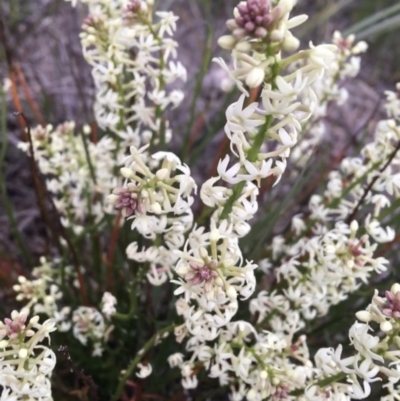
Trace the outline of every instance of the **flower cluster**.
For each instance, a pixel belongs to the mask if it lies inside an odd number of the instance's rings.
[[[307,320],[326,315],[330,307],[345,299],[363,283],[367,283],[373,272],[380,274],[387,269],[388,260],[374,255],[378,244],[390,242],[394,239],[394,230],[382,222],[383,210],[391,205],[391,197],[398,198],[398,174],[400,130],[393,119],[382,121],[378,124],[374,141],[364,146],[359,157],[350,157],[343,159],[339,169],[331,172],[323,195],[312,195],[308,205],[309,213],[302,215],[296,215],[292,220],[291,229],[287,236],[276,236],[269,248],[270,258],[264,260],[260,263],[265,266],[278,265],[275,274],[279,283],[285,283],[283,290],[270,293],[262,291],[251,302],[251,312],[257,314],[259,323],[268,320],[270,324],[281,324],[277,309],[282,314],[292,313],[301,315],[301,325]],[[359,224],[365,233],[360,236]]]
[[[238,101],[227,108],[225,131],[237,162],[230,166],[231,156],[226,156],[218,165],[218,177],[213,177],[203,184],[200,195],[203,202],[214,210],[210,220],[210,230],[196,226],[190,233],[175,270],[181,279],[175,282],[180,286],[174,293],[183,295],[176,304],[178,314],[184,318],[184,323],[175,330],[178,341],[182,341],[185,336],[190,335],[186,348],[192,356],[187,360],[171,357],[171,365],[181,368],[182,384],[185,388],[195,388],[198,382],[195,373],[198,362],[210,372],[210,377],[218,377],[222,385],[231,385],[234,399],[262,399],[273,394],[283,394],[294,386],[288,386],[271,372],[260,373],[260,359],[263,366],[278,365],[266,350],[265,342],[280,343],[285,339],[285,345],[277,346],[283,353],[282,359],[288,360],[288,355],[293,356],[291,338],[286,339],[285,334],[274,339],[269,335],[261,335],[247,322],[231,322],[238,309],[238,300],[250,298],[255,289],[254,269],[258,266],[252,262],[244,261],[237,241],[250,231],[249,222],[258,210],[258,188],[264,178],[273,175],[279,180],[285,169],[290,150],[297,142],[298,135],[305,123],[311,116],[318,99],[312,87],[315,81],[322,78],[325,70],[335,58],[335,46],[324,45],[301,51],[282,59],[282,50],[294,52],[298,46],[298,41],[289,30],[305,21],[306,17],[288,18],[294,3],[283,0],[272,10],[266,1],[241,2],[235,12],[235,19],[228,22],[228,28],[232,30],[232,34],[221,38],[219,42],[221,46],[232,51],[235,69],[231,72],[222,59],[216,60],[229,74],[243,93]],[[244,104],[249,94],[245,86],[252,88],[260,87],[260,102]],[[288,320],[287,326],[292,325],[290,333],[294,333],[298,328],[295,321]],[[217,185],[221,181],[234,186]],[[214,347],[208,344],[210,340],[217,343]],[[303,353],[299,345],[299,360]],[[256,337],[257,345],[250,346]],[[296,68],[299,60],[304,62]]]
[[[247,299],[253,292],[255,288],[255,281],[254,270],[257,266],[249,261],[243,262],[243,258],[238,245],[238,239],[228,235],[221,230],[215,229],[208,233],[198,229],[191,232],[188,240],[177,264],[175,271],[182,278],[176,282],[180,286],[175,291],[176,295],[184,295],[177,303],[178,313],[185,318],[185,329],[196,336],[197,340],[209,341],[215,339],[219,334],[219,328],[224,327],[238,311],[238,298]]]
[[[348,97],[338,82],[359,72],[359,54],[366,50],[366,44],[334,32],[332,45],[313,45],[303,51],[293,29],[305,22],[308,16],[291,17],[296,0],[241,0],[227,24],[229,33],[218,40],[220,47],[231,52],[231,67],[221,57],[216,60],[241,93],[227,109],[224,130],[231,151],[218,161],[216,176],[208,178],[200,187],[199,202],[195,198],[197,186],[187,162],[190,152],[185,147],[181,158],[165,148],[172,136],[167,110],[179,105],[184,97],[174,81],[186,79],[186,71],[177,60],[177,43],[172,39],[178,18],[171,12],[155,12],[153,0],[80,0],[90,9],[80,36],[84,54],[92,69],[96,89],[95,116],[102,133],[98,136],[96,125],[78,130],[72,122],[29,130],[30,142],[20,144],[40,170],[66,232],[65,241],[73,257],[75,272],[64,265],[69,256],[65,248],[50,262],[43,258],[30,279],[21,275],[14,286],[17,300],[25,303],[25,309],[0,323],[0,384],[6,399],[52,400],[49,377],[55,365],[55,354],[41,343],[56,327],[77,344],[107,362],[94,374],[111,382],[118,381],[112,400],[129,398],[125,389],[150,376],[164,354],[154,364],[151,349],[174,331],[177,349],[167,358],[171,368],[179,368],[182,387],[186,390],[198,388],[201,376],[213,379],[230,391],[230,400],[346,401],[370,396],[372,382],[385,379],[386,401],[398,399],[400,340],[400,284],[395,285],[382,297],[376,292],[370,305],[356,314],[358,321],[349,329],[351,356],[344,347],[318,349],[313,358],[308,346],[309,327],[328,315],[331,307],[346,299],[374,276],[389,270],[388,261],[377,252],[379,245],[391,243],[396,236],[387,218],[400,198],[400,104],[398,92],[386,92],[388,118],[378,124],[373,141],[363,147],[359,156],[343,158],[337,170],[330,171],[324,191],[311,195],[307,205],[299,205],[289,226],[267,244],[260,257],[250,249],[260,224],[250,226],[254,217],[261,212],[266,187],[278,184],[291,158],[294,178],[325,130],[321,122],[329,101],[343,102]],[[115,353],[139,345],[129,365]],[[80,287],[82,298],[66,306],[67,291]],[[126,293],[125,281],[131,281],[128,313],[117,313],[117,307],[127,310],[127,301],[116,297]],[[41,325],[37,316],[28,320],[29,311],[52,318]],[[91,290],[84,290],[83,271]],[[143,398],[152,398],[141,385]],[[173,304],[162,305],[165,298],[171,298]],[[92,255],[79,254],[90,248]],[[78,273],[81,287],[74,282]],[[58,251],[49,247],[49,255]]]
[[[352,347],[357,352],[352,356],[342,358],[342,344],[335,349],[329,348],[320,349],[315,356],[315,361],[319,371],[318,380],[329,378],[335,376],[339,377],[342,375],[351,385],[345,386],[332,380],[332,387],[340,386],[342,397],[358,399],[363,399],[371,395],[371,387],[370,383],[385,380],[383,387],[387,389],[388,393],[383,399],[388,400],[394,400],[398,398],[398,389],[396,385],[400,379],[399,361],[400,351],[398,337],[400,328],[398,318],[399,311],[400,285],[394,284],[390,291],[386,291],[385,297],[381,298],[376,290],[371,303],[364,311],[359,311],[356,315],[360,322],[355,322],[348,332]],[[327,390],[323,389],[317,390],[313,388],[314,396]]]
[[[130,149],[131,154],[124,159],[125,167],[121,168],[121,173],[125,180],[124,185],[115,189],[109,197],[109,201],[127,217],[132,220],[132,229],[136,229],[145,238],[155,240],[157,236],[163,238],[163,245],[140,249],[138,242],[131,243],[127,249],[128,257],[139,262],[150,262],[150,268],[147,276],[152,285],[160,285],[165,282],[170,275],[170,271],[177,258],[174,252],[183,246],[185,239],[184,233],[193,225],[193,214],[191,208],[193,201],[193,194],[197,187],[193,179],[190,175],[190,170],[175,154],[168,152],[157,152],[149,157],[146,152],[147,146],[138,150],[133,145]]]
[[[161,117],[167,108],[178,106],[184,97],[180,90],[171,88],[171,84],[178,79],[186,80],[186,71],[180,62],[176,62],[177,44],[171,37],[176,27],[177,17],[171,12],[156,12],[153,22],[153,1],[129,0],[108,1],[96,0],[81,0],[89,6],[89,15],[84,22],[81,40],[84,55],[88,63],[93,67],[92,72],[96,87],[95,115],[99,126],[117,135],[123,141],[123,147],[133,145],[137,147],[150,143],[168,142],[171,136],[167,120]]]
[[[228,219],[232,225],[241,224],[239,235],[244,236],[249,230],[243,229],[244,223],[252,218],[257,211],[257,202],[253,200],[258,194],[255,185],[260,186],[261,180],[273,175],[277,184],[285,170],[291,149],[297,144],[299,135],[321,100],[313,87],[336,62],[336,45],[311,46],[310,50],[296,51],[299,43],[290,30],[307,20],[306,16],[288,18],[294,4],[291,0],[281,0],[272,10],[267,1],[255,1],[241,2],[234,12],[235,19],[228,21],[227,25],[233,34],[220,37],[219,44],[224,48],[232,51],[233,70],[231,70],[222,59],[215,59],[226,71],[243,93],[239,100],[228,107],[226,114],[227,120],[225,130],[234,157],[228,155],[218,163],[218,176],[210,178],[202,187],[201,196],[204,203],[216,208],[213,219]],[[249,102],[249,93],[246,86],[253,90],[260,87],[260,96],[257,102]],[[219,180],[236,186],[234,190],[216,185]],[[282,58],[282,51],[293,53],[286,58]]]
[[[61,218],[61,222],[64,227],[71,228],[75,234],[80,234],[88,222],[99,223],[106,213],[112,213],[112,208],[105,202],[105,198],[118,183],[114,173],[116,166],[115,156],[116,144],[108,137],[103,137],[95,144],[90,138],[91,130],[89,126],[84,126],[79,136],[75,134],[75,122],[67,122],[54,128],[50,125],[45,127],[39,126],[31,130],[31,135],[33,147],[33,155],[41,173],[45,176],[47,190],[52,194],[53,201]],[[31,149],[28,142],[20,142],[19,147],[30,154]]]
[[[31,310],[36,314],[44,314],[50,318],[56,323],[58,332],[68,331],[71,325],[69,319],[71,308],[66,306],[59,309],[57,302],[61,300],[63,295],[60,289],[61,279],[59,270],[53,268],[49,262],[43,256],[40,261],[41,265],[33,269],[32,275],[35,279],[29,280],[23,276],[18,276],[18,283],[13,286],[14,291],[18,293],[16,297],[17,301],[21,301],[25,302],[24,309]],[[68,276],[73,276],[70,269],[66,268],[64,273]]]
[[[39,322],[39,316],[34,316],[28,319],[28,310],[24,309],[19,312],[15,311],[11,312],[11,318],[4,319],[4,323],[0,321],[0,385],[3,388],[2,399],[13,400],[23,400],[21,399],[44,401],[52,401],[50,377],[54,368],[56,361],[56,357],[53,351],[47,346],[42,344],[44,340],[50,341],[49,334],[55,330],[55,324],[52,320],[48,320],[41,324]]]
[[[101,356],[103,352],[103,346],[105,342],[107,342],[114,327],[108,322],[96,308],[80,306],[72,313],[73,333],[74,337],[82,344],[86,346],[89,342],[93,347],[92,356]],[[110,312],[106,307],[107,314],[105,314],[106,318],[109,318],[116,312],[112,311]],[[107,300],[107,295],[105,300],[103,298],[103,307]]]
[[[71,306],[59,306],[66,303],[61,290],[61,275],[64,274],[64,281],[71,281],[74,287],[80,287],[70,266],[61,268],[60,262],[54,261],[50,264],[43,256],[40,261],[41,265],[33,269],[32,273],[33,279],[30,280],[23,276],[18,276],[18,284],[13,285],[13,289],[17,292],[16,300],[24,302],[24,310],[28,312],[31,310],[36,314],[43,314],[49,317],[59,332],[67,332],[72,328],[73,335],[81,344],[93,346],[93,356],[101,356],[104,343],[108,341],[110,335],[113,329],[111,322],[111,318],[115,315],[117,300],[110,292],[104,292],[101,303],[101,312],[94,308],[88,307],[78,307],[71,312]],[[64,272],[60,273],[63,268]]]
[[[344,38],[339,31],[335,31],[333,35],[332,42],[336,46],[335,57],[325,70],[323,76],[314,82],[312,86],[313,90],[316,94],[319,101],[316,105],[312,115],[303,127],[303,133],[302,140],[298,142],[294,148],[290,157],[290,161],[295,165],[302,168],[309,159],[314,148],[321,140],[324,136],[326,129],[323,119],[327,113],[327,107],[330,102],[335,102],[339,105],[343,105],[347,100],[349,96],[347,89],[339,85],[346,79],[355,77],[359,73],[361,59],[359,55],[367,50],[367,44],[363,41],[355,43],[355,39],[354,34]],[[299,59],[300,64],[305,62]],[[298,172],[294,171],[297,177]]]

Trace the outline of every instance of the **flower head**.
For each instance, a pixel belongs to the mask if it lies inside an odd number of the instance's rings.
[[[267,27],[272,23],[274,19],[274,15],[271,11],[270,5],[268,0],[249,0],[246,2],[241,2],[237,8],[239,15],[235,19],[237,25],[245,30],[248,35],[253,36],[257,38],[261,38],[266,36],[267,32]]]
[[[4,325],[0,329],[0,337],[8,336],[9,339],[13,339],[17,338],[20,333],[25,329],[25,324],[27,320],[27,315],[26,311],[22,310],[21,312],[13,311],[11,314],[11,319],[7,318],[4,319]]]
[[[185,280],[191,282],[191,284],[196,285],[205,282],[204,288],[206,292],[210,291],[212,287],[212,280],[218,276],[217,271],[213,270],[216,266],[216,262],[212,261],[207,264],[208,265],[201,266],[195,263],[190,263],[189,265],[192,270],[185,275]]]
[[[137,211],[141,212],[140,211],[141,208],[138,194],[133,190],[136,188],[129,188],[119,187],[114,189],[112,194],[109,199],[114,202],[114,207],[118,210],[122,210],[125,216],[128,217],[132,215]]]
[[[398,319],[400,318],[400,291],[394,293],[390,291],[386,291],[385,295],[386,299],[386,303],[384,306],[382,311],[384,315]]]

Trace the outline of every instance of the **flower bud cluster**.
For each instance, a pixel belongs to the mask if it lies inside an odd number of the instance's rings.
[[[384,258],[374,256],[377,245],[372,242],[367,234],[357,238],[358,223],[354,220],[350,227],[344,223],[337,223],[335,228],[321,235],[315,235],[311,238],[305,240],[295,248],[290,249],[295,254],[282,263],[276,271],[277,281],[286,283],[285,288],[281,293],[261,291],[256,298],[251,301],[250,310],[253,314],[257,314],[259,323],[263,322],[267,317],[272,317],[268,321],[271,327],[282,326],[282,315],[289,313],[300,315],[298,331],[304,326],[304,321],[311,320],[326,315],[330,307],[346,299],[348,295],[357,290],[363,282],[367,282],[373,273],[380,273],[386,270],[388,261]]]
[[[381,213],[392,204],[392,200],[399,197],[399,175],[397,166],[400,162],[400,155],[397,150],[400,142],[400,129],[393,119],[381,121],[377,127],[374,141],[366,145],[361,151],[361,156],[344,158],[338,170],[331,172],[323,195],[312,195],[308,206],[309,216],[297,215],[292,219],[291,231],[286,239],[282,236],[275,237],[270,248],[271,258],[263,261],[264,265],[279,265],[275,272],[278,280],[287,283],[287,289],[277,293],[267,294],[264,290],[251,303],[252,312],[257,313],[259,323],[273,314],[271,321],[280,324],[280,317],[276,315],[275,310],[286,313],[295,306],[295,313],[300,313],[303,321],[326,315],[330,307],[345,299],[363,283],[367,282],[373,273],[380,273],[386,270],[388,261],[384,258],[375,256],[375,251],[379,243],[387,243],[394,239],[394,230],[381,222]],[[359,224],[354,218],[361,220],[366,233],[358,236]],[[358,206],[362,200],[362,210],[358,210]],[[354,219],[351,223],[347,223],[350,217]]]
[[[395,400],[398,396],[398,388],[397,384],[400,380],[400,371],[398,367],[400,360],[400,346],[399,337],[400,329],[399,316],[400,284],[394,284],[390,291],[386,291],[385,297],[380,297],[376,289],[371,304],[363,311],[359,311],[356,315],[360,322],[355,322],[349,331],[350,342],[355,351],[355,355],[341,359],[342,345],[338,346],[336,350],[329,348],[320,349],[315,356],[315,361],[320,373],[317,379],[329,378],[341,372],[345,374],[345,378],[350,384],[342,394],[349,399],[363,399],[369,397],[371,393],[371,387],[370,383],[378,381],[385,381],[384,387],[388,388],[388,394],[384,399]]]
[[[298,39],[293,36],[289,30],[307,19],[306,15],[294,20],[289,20],[289,15],[294,5],[294,0],[281,0],[273,7],[270,0],[249,0],[245,1],[241,1],[234,10],[234,18],[227,21],[227,26],[233,35],[227,35],[220,38],[219,42],[221,46],[228,49],[245,47],[242,41],[250,42],[250,38],[260,39],[269,45],[279,46],[286,51],[292,51],[298,48],[299,44]]]
[[[238,309],[238,299],[249,299],[255,289],[254,270],[257,266],[251,262],[244,262],[239,245],[239,238],[247,234],[250,229],[249,222],[258,210],[257,195],[261,180],[273,175],[279,180],[285,169],[290,150],[297,142],[297,138],[302,126],[310,117],[319,100],[312,88],[313,83],[322,76],[325,70],[334,58],[335,46],[318,46],[282,59],[281,50],[296,51],[298,43],[289,30],[305,21],[306,17],[288,18],[293,5],[292,1],[282,1],[272,9],[269,2],[249,0],[241,3],[235,11],[235,19],[228,22],[228,27],[233,30],[233,35],[220,38],[220,45],[231,50],[234,61],[234,71],[230,70],[222,59],[217,60],[243,93],[239,100],[227,108],[225,129],[235,161],[231,164],[232,156],[227,156],[218,163],[218,177],[213,177],[203,184],[200,195],[204,204],[215,209],[210,221],[210,229],[195,226],[189,235],[183,251],[179,253],[179,259],[175,270],[180,278],[175,281],[179,286],[174,294],[183,296],[176,303],[177,313],[184,318],[184,323],[175,330],[176,340],[181,341],[189,335],[186,347],[191,356],[188,360],[172,356],[170,363],[180,368],[183,387],[188,389],[197,387],[196,367],[199,363],[205,367],[211,377],[219,378],[221,385],[230,384],[234,399],[240,400],[244,397],[260,400],[276,394],[276,398],[289,392],[294,386],[279,378],[285,373],[274,372],[272,366],[283,366],[290,365],[289,359],[281,347],[291,348],[291,338],[277,347],[284,353],[278,357],[267,352],[265,342],[280,343],[286,337],[282,328],[282,339],[271,334],[258,335],[249,323],[231,321]],[[245,86],[252,88],[261,87],[260,101],[248,104],[249,94]],[[297,320],[287,320],[293,334],[299,319],[297,315]],[[237,326],[245,326],[245,334],[238,334]],[[250,347],[253,336],[257,337],[257,345]],[[303,60],[305,64],[295,69],[298,60]],[[278,362],[273,358],[282,358],[285,362]],[[215,346],[208,345],[210,341],[215,341]],[[243,339],[249,336],[248,344]]]
[[[71,313],[71,307],[67,306],[59,306],[63,301],[63,295],[61,291],[61,277],[60,264],[56,261],[50,263],[43,257],[40,260],[41,266],[34,268],[32,274],[35,279],[29,280],[23,276],[18,276],[18,284],[13,285],[13,289],[18,293],[16,299],[25,303],[24,309],[28,314],[31,310],[36,314],[43,314],[49,317],[59,332],[68,332],[72,327],[73,335],[84,345],[88,345],[89,341],[94,348],[92,356],[100,356],[103,350],[104,342],[108,341],[110,335],[113,329],[110,321],[112,317],[116,312],[117,299],[110,293],[106,291],[103,295],[101,303],[101,313],[94,308],[84,307],[79,307]],[[64,269],[64,280],[68,279],[72,280],[72,284],[77,286],[78,284],[75,279],[75,275],[69,266]]]
[[[82,130],[81,135],[75,135],[75,122],[67,122],[54,128],[50,125],[45,127],[39,126],[32,130],[31,134],[35,161],[38,165],[40,172],[44,175],[47,189],[52,194],[54,203],[61,217],[61,223],[66,227],[70,227],[76,235],[82,232],[89,219],[98,223],[103,217],[105,213],[111,213],[112,209],[105,201],[106,196],[119,183],[113,172],[117,165],[115,159],[116,144],[109,137],[104,137],[95,143],[90,140],[90,126],[85,126]],[[21,142],[18,147],[30,154],[29,143]]]
[[[23,400],[52,401],[50,377],[55,366],[56,361],[56,357],[53,351],[45,345],[42,344],[44,340],[50,341],[50,333],[56,330],[54,321],[50,320],[46,320],[43,324],[39,324],[39,316],[34,316],[28,319],[29,310],[23,309],[19,312],[15,311],[11,312],[11,318],[4,319],[4,323],[0,321],[0,385],[2,388],[2,394],[1,398],[5,400]]]
[[[192,337],[187,343],[187,350],[193,353],[191,359],[185,361],[182,354],[174,354],[169,357],[170,366],[181,370],[183,387],[188,389],[197,387],[197,379],[194,373],[196,360],[206,369],[210,377],[218,380],[220,386],[229,387],[232,400],[240,401],[244,399],[260,401],[270,398],[279,400],[280,395],[286,395],[299,388],[303,388],[307,383],[307,376],[313,371],[304,335],[296,340],[292,340],[292,334],[266,332],[258,333],[250,323],[244,321],[230,322],[223,328],[217,342],[213,345],[199,342],[196,337]]]
[[[302,138],[294,148],[290,157],[290,161],[298,167],[303,168],[309,159],[315,147],[326,134],[326,128],[322,119],[326,116],[328,103],[335,102],[339,105],[343,105],[347,100],[349,96],[347,89],[339,84],[347,79],[355,77],[359,72],[361,59],[359,55],[367,50],[367,44],[362,41],[355,43],[354,34],[344,38],[339,31],[335,31],[333,35],[332,42],[336,46],[335,57],[325,70],[321,78],[315,81],[312,87],[317,97],[320,101],[317,103],[312,115],[303,127],[303,133]],[[298,171],[294,169],[293,173],[295,180],[298,175]],[[305,63],[303,60],[299,60],[299,64]]]
[[[126,157],[124,161],[125,167],[121,168],[121,173],[125,180],[123,186],[115,189],[108,199],[126,217],[132,221],[132,230],[136,230],[147,239],[155,240],[158,236],[162,240],[160,245],[140,249],[137,242],[131,243],[126,250],[129,258],[142,263],[147,262],[151,264],[147,276],[152,285],[162,285],[171,275],[171,268],[176,263],[177,255],[173,251],[183,247],[185,240],[185,232],[192,226],[193,218],[191,207],[194,200],[193,195],[197,188],[196,184],[191,176],[189,167],[181,162],[175,154],[168,152],[156,152],[150,158],[146,152],[147,146],[137,149],[132,146],[130,156]]]
[[[104,343],[108,341],[111,334],[114,328],[109,321],[104,319],[103,315],[96,308],[81,306],[74,310],[72,317],[73,328],[72,328],[74,337],[82,344],[86,346],[90,344],[93,347],[92,356],[102,356]],[[109,313],[109,304],[106,307],[106,319],[109,319],[115,312]],[[103,311],[105,306],[105,300],[103,296]],[[106,294],[106,302],[108,297]]]
[[[214,60],[229,74],[243,94],[238,100],[227,108],[225,132],[230,142],[230,147],[234,156],[227,156],[218,162],[218,175],[205,182],[201,191],[201,197],[204,203],[216,208],[214,219],[227,219],[234,227],[238,235],[243,236],[249,231],[245,221],[251,219],[257,211],[257,202],[252,200],[258,195],[255,186],[261,186],[261,180],[271,176],[275,177],[275,184],[279,181],[285,169],[291,149],[297,144],[299,135],[321,100],[313,88],[316,82],[321,80],[326,70],[336,63],[336,45],[311,46],[310,50],[298,51],[298,40],[291,34],[291,29],[304,22],[308,17],[301,16],[288,19],[294,4],[291,0],[281,0],[274,8],[267,0],[249,0],[239,4],[234,13],[235,19],[228,21],[228,28],[232,30],[232,35],[221,37],[219,43],[222,47],[232,51],[233,69],[229,68],[222,58]],[[251,89],[260,88],[260,95],[256,102],[249,102],[249,93],[246,86]],[[236,187],[236,192],[218,185],[219,180]],[[294,53],[282,59],[282,50]],[[251,199],[247,199],[251,190]]]
[[[175,270],[180,279],[174,282],[180,286],[175,291],[175,295],[184,295],[179,301],[178,313],[184,317],[186,330],[200,340],[207,341],[214,340],[219,334],[219,329],[229,323],[238,310],[238,299],[248,299],[254,291],[256,282],[254,274],[254,270],[257,266],[251,262],[244,262],[238,243],[238,239],[214,228],[210,233],[203,233],[202,228],[190,232],[188,240],[177,264]]]
[[[110,293],[106,291],[103,295],[101,305],[102,303],[101,313],[108,319],[110,319],[116,312],[117,299]]]
[[[151,142],[157,144],[162,135],[167,143],[171,135],[167,121],[161,118],[161,114],[168,108],[178,106],[184,97],[182,91],[170,88],[170,84],[179,79],[186,80],[186,71],[180,63],[175,61],[177,44],[171,37],[176,28],[177,17],[171,12],[156,12],[153,21],[153,1],[131,0],[104,1],[100,0],[80,0],[88,5],[90,14],[84,22],[81,41],[85,58],[93,68],[92,72],[96,87],[96,96],[95,111],[96,119],[101,128],[112,132],[122,139],[124,147],[131,145],[139,147]]]
[[[63,295],[60,289],[61,279],[58,269],[52,268],[51,264],[43,257],[40,259],[41,265],[33,270],[32,274],[34,278],[31,281],[24,276],[18,276],[18,283],[13,286],[14,291],[18,293],[16,300],[25,302],[24,309],[31,310],[36,314],[44,314],[53,320],[57,326],[57,330],[61,332],[69,331],[71,325],[69,321],[69,316],[71,311],[71,307],[65,307],[59,308],[58,303],[62,298]]]

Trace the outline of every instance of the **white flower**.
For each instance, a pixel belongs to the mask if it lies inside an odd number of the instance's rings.
[[[182,365],[184,356],[180,353],[176,353],[171,355],[168,357],[168,362],[171,367],[171,368],[178,367]]]
[[[238,101],[230,105],[227,109],[226,114],[227,122],[225,126],[225,132],[230,139],[231,133],[242,132],[247,132],[251,133],[256,131],[255,129],[265,122],[255,114],[258,104],[254,102],[250,104],[244,108],[244,102],[246,98],[244,94],[240,96]]]
[[[150,363],[147,363],[145,364],[140,363],[137,365],[140,370],[136,374],[136,376],[142,379],[143,379],[149,376],[152,372],[152,367]]]
[[[374,350],[380,341],[379,337],[370,335],[368,332],[371,330],[367,324],[355,322],[349,332],[351,343],[354,347],[361,355],[370,360],[376,360],[380,362],[384,362],[382,356],[378,355]]]
[[[115,305],[116,307],[117,302],[116,298],[110,293],[106,291],[103,295],[102,300],[102,312],[108,319],[112,317],[116,312],[116,310]]]
[[[160,16],[159,29],[159,34],[162,38],[166,32],[170,36],[174,35],[173,34],[173,33],[176,29],[176,22],[178,19],[177,15],[176,17],[172,12],[166,12],[160,11],[155,13],[159,18]]]
[[[236,184],[241,181],[242,181],[237,175],[240,169],[240,163],[236,163],[228,169],[228,166],[230,159],[229,155],[226,155],[224,159],[219,161],[217,169],[217,171],[220,177],[225,181],[231,184]]]
[[[263,160],[261,163],[256,163],[262,165],[259,167],[254,163],[252,163],[247,160],[244,163],[244,167],[247,173],[248,174],[238,174],[237,177],[239,179],[249,181],[256,181],[259,188],[261,184],[261,179],[265,178],[272,174],[271,171],[271,167],[273,160],[269,159],[267,162]]]

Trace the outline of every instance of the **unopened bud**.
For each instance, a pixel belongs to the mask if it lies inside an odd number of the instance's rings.
[[[29,321],[30,324],[35,325],[39,322],[39,316],[35,315],[37,316],[32,317]]]
[[[220,287],[223,287],[224,283],[222,279],[220,277],[216,277],[214,281],[215,284]]]
[[[25,348],[23,348],[19,350],[18,354],[19,358],[24,359],[28,356],[28,350]]]
[[[118,199],[120,197],[114,194],[111,194],[107,196],[106,201],[109,203],[114,204]]]
[[[228,258],[223,261],[223,265],[225,268],[232,267],[234,265],[234,261],[231,259]]]
[[[380,330],[386,333],[390,332],[391,330],[392,332],[393,327],[391,323],[389,321],[385,321],[380,324]]]
[[[124,167],[123,166],[120,170],[121,173],[123,177],[128,179],[132,179],[134,175],[131,169]]]
[[[236,299],[237,297],[237,292],[233,286],[229,285],[226,290],[226,292],[227,296],[231,299]]]
[[[363,322],[367,323],[371,321],[371,317],[372,317],[370,312],[366,311],[360,311],[356,313],[356,315],[357,319]]]
[[[247,76],[245,81],[247,85],[251,88],[255,88],[261,85],[264,80],[265,76],[265,72],[263,68],[258,67],[254,67]]]
[[[223,35],[225,36],[221,36],[218,40],[218,45],[222,48],[228,50],[232,50],[235,46],[237,42],[237,40],[231,35]]]
[[[88,125],[84,125],[83,128],[83,133],[86,134],[90,134],[91,132],[91,127]]]
[[[288,52],[292,52],[298,49],[300,45],[300,41],[295,37],[291,35],[287,35],[284,40],[282,44],[283,50],[287,51]]]
[[[151,207],[152,212],[156,214],[160,214],[162,213],[162,209],[159,203],[157,202],[156,202],[152,204]]]
[[[183,265],[183,264],[177,267],[176,266],[175,272],[180,276],[184,276],[191,271],[190,267],[187,265]]]
[[[350,229],[352,233],[356,233],[358,231],[359,227],[359,225],[357,221],[355,220],[353,220],[350,225]]]
[[[247,395],[247,399],[250,401],[254,400],[254,398],[255,400],[257,395],[254,389],[252,389],[248,391]]]
[[[251,44],[247,41],[241,41],[236,44],[235,49],[236,50],[240,52],[247,52],[251,50]]]
[[[216,242],[220,239],[220,235],[218,230],[217,229],[213,229],[210,234],[210,241]]]
[[[168,169],[164,168],[161,169],[156,172],[156,176],[160,181],[165,180],[165,178],[167,178],[169,173]]]
[[[400,292],[400,284],[398,283],[394,283],[396,284],[393,284],[391,288],[391,292],[394,294],[398,294],[396,293]]]
[[[215,298],[215,294],[213,289],[209,290],[211,291],[205,292],[205,295],[206,299],[210,301],[214,299]]]
[[[208,253],[206,249],[207,248],[201,247],[200,249],[200,253],[199,251],[201,258],[206,259],[208,259]]]

